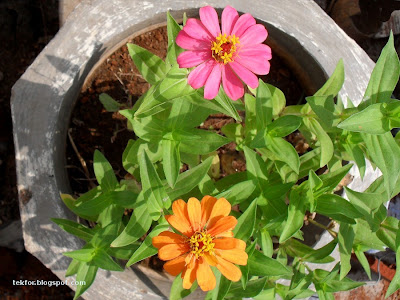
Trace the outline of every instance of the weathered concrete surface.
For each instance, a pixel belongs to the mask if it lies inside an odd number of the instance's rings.
[[[351,98],[356,105],[360,102],[374,64],[360,47],[352,40],[311,0],[256,0],[250,5],[245,1],[237,0],[233,1],[215,0],[206,1],[184,0],[162,1],[152,0],[144,1],[122,0],[84,0],[73,12],[59,32],[37,58],[13,88],[12,97],[12,112],[17,165],[18,187],[19,191],[32,196],[19,203],[26,249],[38,258],[62,280],[70,259],[62,256],[62,252],[78,249],[82,242],[61,230],[49,220],[53,217],[74,219],[73,214],[69,212],[60,200],[59,192],[70,192],[65,169],[65,149],[68,121],[75,101],[86,76],[96,63],[118,44],[134,34],[140,34],[150,26],[165,23],[167,9],[176,17],[180,17],[185,10],[189,16],[197,16],[199,7],[206,5],[222,8],[229,4],[241,12],[247,12],[266,24],[270,34],[270,41],[276,44],[294,64],[294,69],[306,71],[304,81],[313,84],[317,89],[325,80],[325,76],[332,73],[339,59],[343,57],[346,70],[346,82],[341,93],[343,99]],[[154,278],[144,276],[143,272],[127,270],[123,273],[100,271],[91,289],[83,295],[87,299],[159,299],[169,294],[169,284],[168,280],[155,282]]]

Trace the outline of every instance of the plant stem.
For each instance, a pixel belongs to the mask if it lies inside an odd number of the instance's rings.
[[[338,233],[332,230],[326,226],[310,218],[308,218],[308,221],[312,224],[325,230],[329,232],[329,233],[333,238],[337,238]]]

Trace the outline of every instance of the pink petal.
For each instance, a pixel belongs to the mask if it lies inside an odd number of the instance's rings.
[[[200,16],[200,19],[204,26],[206,27],[213,37],[216,37],[221,33],[218,19],[218,15],[216,11],[213,7],[209,6],[205,6],[205,7],[200,8],[199,12]]]
[[[245,31],[251,26],[256,24],[256,22],[254,18],[249,14],[244,14],[240,16],[234,26],[232,31],[232,35],[235,35],[240,38]]]
[[[262,44],[252,45],[253,46],[245,47],[241,48],[238,54],[235,58],[235,61],[252,72],[259,75],[265,75],[269,73],[270,68],[270,64],[268,60],[270,60],[272,56],[270,47],[266,45]]]
[[[240,41],[241,45],[246,45],[244,46],[251,45],[260,44],[260,43],[264,42],[268,35],[268,33],[264,26],[260,24],[256,24],[248,28],[243,34],[240,38]]]
[[[179,55],[177,59],[180,68],[190,68],[196,66],[205,61],[211,58],[211,51],[207,51],[202,50],[198,51],[186,51],[180,54]]]
[[[236,62],[231,62],[229,64],[238,77],[246,84],[252,88],[257,88],[258,86],[258,79],[256,75],[243,66]]]
[[[232,7],[228,5],[229,6],[226,6],[222,13],[221,19],[222,29],[222,34],[225,34],[230,35],[235,24],[239,17],[238,12]]]
[[[225,65],[223,66],[222,75],[222,81],[224,90],[228,97],[232,99],[232,100],[236,100],[242,97],[244,93],[244,89],[243,84],[233,71],[229,65]]]
[[[208,41],[198,39],[190,37],[184,30],[181,30],[178,34],[176,40],[177,45],[184,49],[189,50],[205,50],[210,49],[210,42]]]
[[[220,64],[216,63],[213,68],[206,82],[204,92],[204,98],[210,100],[215,98],[218,93],[221,81],[221,77],[222,67]]]
[[[202,87],[205,85],[206,81],[210,74],[213,69],[214,65],[216,64],[215,60],[211,59],[196,67],[193,71],[192,70],[188,77],[188,81],[189,85],[191,85],[192,88],[197,89]]]
[[[183,29],[190,37],[207,41],[210,41],[214,39],[214,38],[204,26],[202,22],[197,19],[191,18],[187,20],[186,24],[183,28]]]

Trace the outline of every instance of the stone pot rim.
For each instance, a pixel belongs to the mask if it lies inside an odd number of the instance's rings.
[[[206,4],[195,0],[172,0],[161,2],[154,0],[141,1],[123,0],[84,0],[74,11],[60,30],[13,87],[11,101],[16,160],[20,210],[26,249],[35,256],[58,276],[61,280],[65,280],[65,274],[69,261],[61,252],[78,249],[83,243],[51,223],[50,218],[77,219],[64,205],[59,197],[60,193],[70,192],[64,167],[67,130],[70,114],[85,79],[98,60],[119,41],[126,39],[132,34],[150,26],[165,22],[166,12],[170,9],[173,16],[179,18],[183,11],[187,11],[189,16],[196,13],[198,8]],[[338,60],[343,57],[347,78],[341,96],[345,101],[348,95],[356,105],[360,102],[374,65],[364,51],[340,29],[313,1],[297,0],[255,0],[250,7],[243,0],[225,1],[209,0],[207,4],[219,8],[231,5],[241,12],[248,12],[256,18],[271,25],[268,29],[286,34],[286,48],[301,57],[303,48],[310,55],[326,74],[332,73]],[[83,295],[85,299],[161,299],[169,294],[167,284],[151,280],[138,267],[119,273],[100,270],[92,287]],[[368,180],[373,180],[380,175],[372,172],[372,168],[367,168]],[[360,190],[369,183],[357,182]],[[200,293],[193,296],[197,298],[203,297]]]

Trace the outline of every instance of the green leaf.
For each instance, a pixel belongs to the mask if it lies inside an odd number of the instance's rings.
[[[114,112],[119,111],[122,105],[113,99],[112,97],[105,93],[103,93],[99,95],[99,99],[100,101],[103,105],[105,109],[109,112]]]
[[[272,109],[273,105],[271,92],[266,84],[259,78],[259,84],[257,89],[256,100],[256,109],[257,119],[256,117],[257,130],[260,131],[267,127],[267,125],[271,123],[272,119]]]
[[[177,59],[178,55],[184,50],[178,46],[175,41],[177,36],[181,29],[180,25],[178,24],[172,16],[168,10],[167,13],[167,27],[168,45],[168,49],[166,61],[168,64],[172,66],[177,65]]]
[[[280,237],[279,242],[282,243],[286,241],[296,233],[303,225],[304,217],[306,209],[306,199],[299,194],[297,190],[292,190],[289,197],[290,200],[288,210],[288,218],[285,226]]]
[[[274,86],[269,84],[267,84],[265,85],[269,88],[272,98],[272,103],[273,107],[272,108],[273,114],[273,118],[277,118],[283,110],[285,108],[286,102],[285,96],[281,90]]]
[[[146,258],[154,255],[157,254],[158,250],[152,246],[152,238],[156,236],[162,232],[168,230],[169,226],[170,225],[165,222],[158,224],[146,237],[144,241],[140,244],[140,246],[134,253],[130,258],[126,265],[128,267]]]
[[[400,288],[400,269],[398,268],[397,267],[396,272],[388,288],[386,293],[385,298],[389,297],[391,295]],[[397,230],[396,237],[396,263],[400,262],[400,230]]]
[[[153,115],[162,111],[168,108],[174,100],[185,96],[195,92],[187,82],[188,69],[181,69],[177,66],[173,66],[171,70],[169,70],[165,78],[160,81],[150,89],[146,93],[143,99],[142,103],[134,115],[138,118],[141,118]]]
[[[260,294],[266,284],[268,278],[264,277],[266,278],[262,278],[249,281],[247,285],[246,289],[243,289],[240,283],[233,283],[227,295],[227,298],[231,297],[236,298],[240,298],[244,297],[247,298],[254,297]]]
[[[345,187],[346,194],[348,197],[352,205],[361,213],[365,216],[373,214],[371,213],[380,207],[380,205],[388,201],[386,193],[380,193],[382,194],[375,193],[371,193],[363,192],[365,193],[357,192],[352,190],[347,187]]]
[[[348,164],[336,170],[320,176],[320,178],[323,183],[323,185],[316,193],[318,197],[324,193],[331,192],[336,188],[341,181],[349,171],[353,165],[352,164]]]
[[[150,116],[151,117],[138,118],[134,117],[131,122],[132,126],[136,136],[137,136],[141,139],[146,141],[150,143],[155,143],[162,139],[164,134],[165,126],[165,122],[154,117]],[[129,110],[123,110],[119,113],[125,116],[130,116]]]
[[[287,115],[280,117],[273,122],[267,126],[267,133],[272,137],[284,137],[297,130],[300,126],[302,122],[302,118],[292,115]]]
[[[246,141],[249,141],[253,139],[256,133],[257,124],[256,109],[256,100],[254,97],[247,93],[245,93],[245,122],[246,126],[244,127],[245,131],[245,132]]]
[[[350,225],[345,223],[341,223],[340,226],[338,236],[339,247],[340,259],[340,281],[347,275],[351,268],[350,261],[353,244],[355,235],[353,227]]]
[[[94,280],[98,269],[99,268],[92,263],[81,263],[76,277],[76,282],[82,282],[86,283],[82,285],[77,285],[77,288],[75,292],[74,300],[78,299],[86,290],[90,287]]]
[[[268,134],[266,137],[267,147],[278,159],[288,164],[291,169],[297,174],[299,173],[300,162],[298,154],[293,145],[288,142],[282,138],[278,137],[270,137]]]
[[[326,257],[332,253],[332,252],[335,248],[337,244],[337,239],[334,239],[329,243],[322,247],[318,249],[312,249],[315,251],[308,252],[310,253],[304,255],[303,259],[306,261],[310,261],[310,262],[314,261],[318,261],[325,258]]]
[[[232,204],[230,205],[235,205],[240,203],[248,199],[253,193],[256,188],[256,187],[253,180],[248,180],[246,181],[240,182],[236,184],[231,186],[231,187],[215,196],[217,198],[225,198]]]
[[[111,256],[117,258],[117,259],[128,260],[139,247],[139,245],[133,244],[131,245],[126,246],[122,247],[110,248],[107,249],[107,253]]]
[[[178,276],[176,276],[172,284],[170,293],[169,298],[171,300],[179,300],[184,298],[191,294],[196,289],[198,285],[196,281],[193,283],[190,289],[184,289],[183,286],[183,280],[179,274]]]
[[[111,191],[115,189],[118,185],[118,182],[115,175],[113,170],[110,164],[104,156],[99,150],[95,150],[94,155],[93,166],[95,175],[97,180],[100,185],[103,192]]]
[[[106,251],[102,249],[97,249],[93,258],[93,264],[105,270],[114,271],[123,271],[124,269],[112,259],[110,255],[108,255]]]
[[[328,163],[331,159],[333,155],[334,151],[334,149],[332,141],[328,134],[327,134],[321,126],[318,121],[313,118],[305,118],[304,117],[303,122],[310,131],[315,134],[320,144],[321,150],[321,154],[320,167],[322,167]]]
[[[84,246],[84,248],[72,251],[66,252],[63,253],[64,256],[70,257],[81,262],[91,262],[95,254],[95,251],[96,249],[92,247],[86,246],[86,249]]]
[[[377,135],[361,134],[366,145],[367,151],[371,159],[376,166],[380,169],[383,174],[386,191],[389,196],[396,189],[396,184],[399,178],[400,162],[400,150],[399,146],[395,141],[390,132],[386,133],[387,134]]]
[[[221,128],[222,133],[228,138],[232,141],[239,145],[243,142],[244,134],[244,128],[241,124],[237,123],[229,123],[227,124]]]
[[[354,219],[362,217],[362,215],[350,202],[343,198],[335,194],[324,194],[317,198],[317,203],[316,212],[323,215],[330,217],[338,221],[347,222],[345,223],[355,224]]]
[[[307,102],[311,107],[321,121],[330,128],[334,125],[333,124],[335,117],[334,113],[335,111],[335,107],[334,100],[332,95],[327,95],[329,96],[316,96],[308,97],[306,98]]]
[[[186,132],[197,139],[196,140],[192,139],[193,140],[186,139],[181,141],[180,150],[183,152],[194,154],[201,154],[199,155],[207,154],[211,152],[216,150],[225,144],[229,143],[229,139],[226,138],[214,132],[200,129],[191,129]]]
[[[260,231],[260,242],[261,250],[265,256],[272,258],[273,254],[273,244],[272,239],[268,231],[264,229],[263,229],[261,230]]]
[[[400,69],[400,63],[396,51],[394,47],[394,40],[392,32],[389,39],[389,40],[385,47],[384,47],[378,60],[371,75],[366,91],[364,95],[364,100],[361,104],[361,106],[366,106],[377,103],[386,102],[390,99],[393,91],[399,79]]]
[[[175,185],[179,174],[180,166],[179,142],[171,140],[162,140],[163,154],[163,167],[166,179],[170,187],[173,188]]]
[[[366,168],[366,163],[365,159],[364,154],[359,145],[350,143],[346,144],[347,143],[343,143],[342,145],[345,149],[348,155],[349,154],[350,155],[352,160],[356,163],[357,167],[358,167],[361,178],[362,179],[363,179],[365,174]]]
[[[51,218],[51,222],[52,221],[57,224],[60,228],[67,232],[76,236],[86,241],[87,243],[93,237],[94,233],[91,229],[78,223],[74,222],[70,220],[64,219]]]
[[[357,223],[354,228],[355,233],[356,233],[354,240],[354,244],[356,245],[360,245],[368,249],[374,249],[383,251],[386,247],[386,245],[378,238],[376,233],[371,231],[371,228],[367,221],[361,219],[357,219]]]
[[[328,253],[326,256],[322,257],[314,258],[317,256],[316,253],[317,251],[295,239],[291,238],[284,243],[283,247],[288,255],[292,256],[294,258],[302,258],[303,261],[307,261],[313,263],[320,263],[320,264],[333,262],[334,260]],[[331,253],[334,250],[332,249]]]
[[[242,275],[241,280],[243,290],[244,289],[246,288],[249,278],[249,264],[244,265],[246,266],[239,266],[240,270],[241,268]],[[255,250],[256,245],[257,245],[256,241],[246,247],[246,253],[248,254],[248,258],[250,258],[253,254]]]
[[[97,197],[84,202],[78,203],[77,204],[75,210],[78,213],[84,215],[90,216],[94,216],[98,215],[111,205],[112,205],[112,200],[109,196],[109,193],[104,193]]]
[[[164,207],[168,209],[171,204],[171,201],[163,186],[161,181],[155,169],[145,150],[140,159],[140,171],[142,182],[143,196],[146,200],[148,212],[153,220],[157,220],[160,216],[161,212]]]
[[[216,97],[215,96],[215,101],[225,110],[227,111],[229,116],[233,117],[236,121],[240,122],[242,121],[240,116],[233,104],[231,99],[227,96],[223,90],[223,88],[221,87]]]
[[[168,185],[165,190],[168,195],[169,195],[170,199],[176,199],[181,196],[189,192],[197,186],[202,179],[206,176],[208,171],[210,168],[213,158],[209,157],[197,166],[179,174],[174,189],[171,189]]]
[[[249,269],[249,273],[256,276],[290,276],[293,272],[286,266],[274,259],[267,257],[257,250],[255,250],[252,256],[248,260]]]
[[[396,234],[398,230],[399,224],[399,220],[393,217],[387,217],[380,225],[380,227],[376,233],[377,237],[382,241],[391,249],[394,251],[396,250]]]
[[[79,260],[73,259],[69,265],[69,266],[65,274],[66,278],[67,277],[74,275],[78,272],[81,262]]]
[[[243,240],[248,240],[252,234],[254,230],[255,223],[256,217],[257,199],[254,199],[244,213],[238,218],[238,222],[234,230],[233,230],[235,238]]]
[[[141,139],[136,140],[129,140],[128,144],[126,148],[123,153],[122,158],[123,166],[128,173],[133,174],[138,167],[139,169],[139,157],[143,152],[144,149],[152,162],[156,161],[161,160],[162,154],[162,148],[159,143],[147,142]]]
[[[363,110],[357,113],[352,115],[348,118],[340,123],[337,127],[346,130],[354,132],[362,132],[372,134],[383,134],[391,130],[389,120],[386,109],[387,103],[378,103],[369,106]]]
[[[90,245],[91,245],[96,248],[102,248],[107,249],[109,248],[111,243],[116,237],[120,228],[121,222],[117,222],[119,223],[113,223],[106,226],[102,228],[99,228],[99,224],[96,228],[96,232],[93,237],[90,241]]]
[[[335,70],[331,76],[327,81],[314,95],[315,96],[327,96],[331,95],[334,97],[338,94],[342,86],[343,86],[345,73],[344,72],[344,66],[343,61],[344,60],[340,59],[336,66]]]
[[[111,243],[111,247],[122,247],[131,244],[136,241],[144,235],[149,229],[151,225],[152,221],[151,217],[148,211],[148,207],[146,204],[142,204],[133,210],[133,213],[127,225],[121,234]]]
[[[362,250],[355,249],[355,251],[354,252],[358,260],[359,261],[366,272],[370,280],[371,280],[371,272],[369,263],[365,255]]]
[[[159,81],[165,77],[166,73],[165,62],[164,64],[163,60],[149,51],[139,46],[134,44],[128,43],[127,46],[130,55],[135,65],[145,80],[152,85],[154,85]]]
[[[218,271],[216,275],[216,287],[212,292],[212,300],[223,300],[230,289],[232,283],[233,282],[229,280]]]

